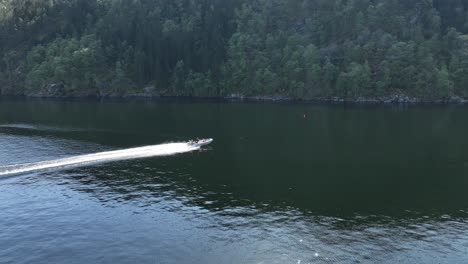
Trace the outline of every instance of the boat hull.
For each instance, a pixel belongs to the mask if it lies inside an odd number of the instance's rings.
[[[191,144],[194,146],[200,147],[205,146],[212,143],[213,141],[213,139],[211,138],[207,138],[209,139],[203,139],[198,141],[194,143]]]

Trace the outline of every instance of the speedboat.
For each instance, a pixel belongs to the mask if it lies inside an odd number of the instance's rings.
[[[208,138],[206,139],[202,139],[193,141],[189,141],[189,143],[191,146],[198,147],[204,146],[209,144],[213,142],[213,139],[212,138]]]

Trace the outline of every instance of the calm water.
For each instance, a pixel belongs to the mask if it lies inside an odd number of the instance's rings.
[[[51,160],[85,154],[181,141],[196,137],[213,137],[216,142],[203,150],[168,156],[161,156],[34,172],[21,175],[3,176],[0,180],[0,263],[376,263],[468,263],[468,107],[354,107],[274,104],[234,104],[171,102],[69,102],[5,100],[0,102],[0,171],[7,165]]]

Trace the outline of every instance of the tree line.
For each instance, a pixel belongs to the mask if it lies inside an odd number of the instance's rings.
[[[43,0],[0,0],[0,86],[3,93],[22,94],[33,94],[49,83],[62,83],[70,94],[122,95],[147,91],[168,95],[193,96],[225,96],[233,94],[249,96],[286,96],[296,98],[367,98],[400,94],[426,99],[447,98],[455,96],[468,97],[468,2],[463,0],[221,0]]]

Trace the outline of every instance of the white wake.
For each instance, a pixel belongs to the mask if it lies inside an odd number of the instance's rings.
[[[112,151],[102,152],[99,153],[82,155],[59,159],[53,160],[30,163],[20,164],[16,165],[0,166],[0,176],[6,176],[33,172],[43,170],[89,165],[100,163],[124,160],[161,156],[165,156],[183,153],[193,151],[199,149],[199,147],[195,147],[185,143],[167,143],[169,144],[164,144],[141,147]]]

